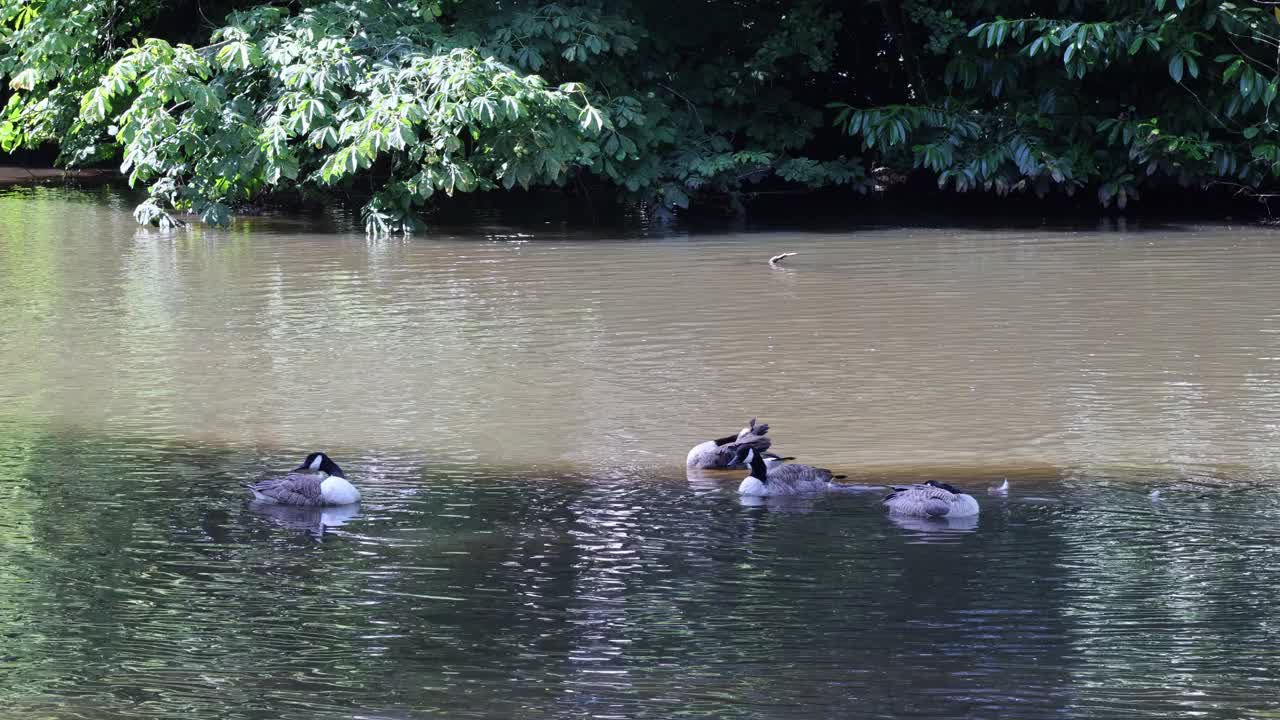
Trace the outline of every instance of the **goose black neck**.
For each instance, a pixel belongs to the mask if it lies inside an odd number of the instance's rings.
[[[336,463],[331,460],[329,460],[322,464],[321,469],[329,475],[345,479],[345,475],[341,468]]]
[[[763,483],[767,482],[767,465],[760,452],[754,451],[751,454],[751,476],[759,480]]]

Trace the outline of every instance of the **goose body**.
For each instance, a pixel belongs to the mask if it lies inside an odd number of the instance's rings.
[[[972,496],[960,492],[950,485],[930,480],[925,483],[902,487],[894,487],[893,492],[884,498],[883,503],[891,513],[923,517],[955,517],[976,516],[979,512],[979,505]]]
[[[788,464],[778,461],[771,463],[767,462],[763,454],[751,448],[745,450],[745,461],[751,469],[751,473],[740,483],[738,491],[741,495],[766,497],[788,495],[805,495],[825,492],[832,489],[832,480],[836,477],[830,470],[803,464]]]
[[[743,467],[742,458],[744,448],[753,448],[763,453],[771,444],[771,439],[766,436],[768,424],[757,424],[753,417],[747,426],[734,435],[704,442],[693,447],[687,455],[686,466],[690,469],[725,469]]]
[[[346,478],[339,466],[323,453],[311,453],[303,464],[283,477],[261,481],[248,486],[257,501],[284,505],[303,506],[334,506],[351,504],[360,501],[360,493]]]

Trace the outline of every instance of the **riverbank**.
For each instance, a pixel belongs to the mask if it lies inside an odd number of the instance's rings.
[[[75,169],[71,170],[45,167],[31,167],[12,165],[0,166],[0,186],[50,184],[69,181],[82,183],[89,182],[108,182],[119,179],[120,175],[117,171],[105,169]]]
[[[867,196],[839,188],[802,191],[768,191],[743,193],[741,212],[730,211],[721,198],[706,197],[674,215],[629,203],[606,186],[586,184],[567,189],[544,188],[462,193],[449,197],[438,196],[419,216],[431,228],[500,224],[518,227],[667,227],[673,225],[701,231],[790,228],[848,228],[851,222],[863,225],[1030,228],[1047,226],[1091,228],[1099,226],[1150,227],[1171,222],[1273,224],[1280,219],[1280,210],[1269,207],[1270,196],[1248,196],[1224,187],[1153,189],[1123,211],[1099,206],[1091,193],[1041,198],[1027,194],[1004,196],[981,192],[963,193],[940,189],[932,182],[906,181]],[[361,207],[369,198],[354,187],[338,193],[280,193],[258,197],[253,205],[233,208],[233,218],[269,215],[300,218],[333,217],[335,212],[360,225]],[[47,166],[48,158],[8,156],[9,164],[0,164],[0,188],[49,185],[116,186],[128,193],[124,176],[115,168],[60,169]]]

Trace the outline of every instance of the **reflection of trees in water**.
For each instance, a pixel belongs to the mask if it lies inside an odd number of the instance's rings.
[[[939,547],[919,544],[920,530],[904,533],[863,497],[814,499],[800,507],[741,507],[730,495],[633,498],[613,484],[602,483],[583,496],[580,572],[575,591],[578,607],[572,615],[573,648],[567,661],[574,680],[565,702],[578,711],[659,716],[676,706],[687,712],[725,712],[726,701],[755,712],[847,712],[853,702],[865,713],[955,712],[950,697],[964,697],[969,704],[1000,706],[1010,686],[1037,697],[1040,709],[1052,711],[1061,706],[1063,621],[1053,589],[1027,597],[1025,578],[1051,560],[1055,542],[1046,533],[1030,556],[1019,541],[971,533],[971,528],[943,528],[943,533],[960,533],[969,544]],[[996,563],[973,557],[973,543],[985,544],[1001,558]],[[663,697],[673,706],[638,702]]]
[[[1257,492],[1176,487],[1159,506],[1111,478],[1065,478],[1066,503],[1047,505],[985,497],[977,529],[908,525],[885,516],[872,495],[836,495],[789,506],[744,507],[729,488],[692,488],[686,480],[617,474],[543,479],[531,473],[437,468],[378,479],[356,518],[318,542],[279,519],[254,513],[237,481],[249,474],[250,461],[227,451],[122,438],[72,436],[0,426],[0,544],[0,625],[23,633],[4,640],[4,702],[39,693],[89,700],[107,716],[172,716],[180,706],[253,714],[264,709],[343,708],[377,716],[381,707],[480,715],[667,717],[679,712],[753,716],[944,715],[1031,717],[1109,709],[1175,712],[1221,707],[1271,707],[1269,675],[1242,676],[1239,666],[1265,667],[1275,642],[1270,607],[1279,569],[1268,535],[1280,511],[1256,506]]]
[[[927,707],[925,698],[935,698],[937,712],[1045,717],[1060,712],[1068,702],[1063,639],[1066,633],[1061,585],[1045,569],[1054,566],[1060,545],[1047,525],[1018,518],[1025,508],[1010,509],[1002,499],[981,499],[983,509],[975,529],[967,525],[924,527],[905,518],[885,518],[893,528],[898,550],[879,553],[888,565],[879,571],[887,585],[868,599],[877,606],[865,644],[868,653],[882,658],[868,657],[868,666],[877,668],[875,683],[883,689],[884,711],[898,714]]]
[[[568,617],[569,650],[562,661],[566,677],[559,703],[559,715],[575,716],[620,714],[632,716],[667,716],[674,710],[695,712],[700,693],[722,691],[733,683],[706,664],[707,657],[735,644],[728,638],[708,638],[698,609],[714,610],[741,557],[740,544],[751,524],[728,499],[717,495],[694,496],[675,481],[638,480],[616,475],[594,478],[574,504],[577,561],[574,568],[573,602]]]
[[[0,706],[8,705],[6,700],[30,694],[38,688],[44,677],[37,660],[47,651],[47,643],[29,628],[38,627],[44,608],[53,604],[55,587],[38,581],[39,569],[50,563],[43,547],[37,542],[33,516],[29,509],[31,490],[28,485],[34,456],[39,451],[40,433],[9,419],[1,419],[0,424],[0,681]]]
[[[1275,628],[1274,589],[1280,580],[1280,554],[1271,537],[1280,509],[1257,507],[1257,489],[1178,484],[1155,505],[1146,496],[1145,487],[1163,478],[1153,477],[1079,477],[1077,510],[1059,516],[1055,525],[1064,549],[1060,560],[1067,599],[1073,684],[1078,687],[1081,706],[1155,717],[1190,715],[1239,716],[1240,707],[1280,710],[1275,675],[1243,670],[1271,666],[1280,631]]]
[[[14,662],[22,681],[4,683],[0,696],[43,692],[82,697],[99,695],[106,702],[99,710],[109,714],[111,701],[122,696],[130,666],[151,660],[156,668],[166,666],[169,680],[195,674],[193,663],[170,663],[202,643],[194,639],[203,623],[198,613],[191,613],[168,534],[189,509],[157,501],[171,494],[157,492],[160,483],[173,481],[154,469],[156,455],[164,456],[166,447],[135,442],[59,434],[41,429],[15,433],[8,423],[0,433],[0,460],[7,483],[17,487],[14,502],[6,503],[4,512],[23,519],[29,535],[3,538],[0,548],[28,547],[21,559],[8,557],[3,564],[21,576],[17,583],[0,582],[0,606],[17,607],[21,622],[8,625],[18,633],[6,647],[27,646]],[[209,628],[204,638],[214,648],[225,628]],[[193,487],[185,496],[194,503],[202,502],[205,492]],[[8,536],[16,525],[0,522],[0,532]],[[183,463],[173,463],[171,470],[179,471]]]
[[[0,582],[0,608],[17,604],[23,636],[34,648],[15,662],[21,682],[5,682],[0,698],[16,690],[92,699],[104,717],[171,717],[190,706],[248,712],[267,703],[352,703],[369,700],[372,672],[350,670],[368,664],[362,645],[365,576],[347,571],[353,548],[316,543],[248,512],[239,480],[250,472],[241,458],[224,451],[116,437],[72,436],[45,432],[32,437],[21,473],[21,503],[6,505],[5,511],[28,517],[32,555],[23,564],[4,563],[23,572],[21,583]],[[0,436],[0,461],[10,466],[15,456],[13,435]],[[6,520],[0,532],[15,527]]]

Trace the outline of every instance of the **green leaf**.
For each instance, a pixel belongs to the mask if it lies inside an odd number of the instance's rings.
[[[1223,82],[1229,82],[1238,74],[1243,70],[1245,66],[1243,58],[1238,58],[1223,71]]]
[[[242,41],[235,41],[220,49],[216,56],[218,62],[224,68],[245,70],[258,64],[261,60],[260,52],[254,44]]]
[[[1170,76],[1175,82],[1180,83],[1182,79],[1184,70],[1184,57],[1180,52],[1173,55],[1168,64],[1168,71]]]
[[[111,109],[106,89],[101,86],[93,88],[81,101],[81,113],[87,121],[96,122],[106,118]]]
[[[25,68],[16,74],[10,81],[9,85],[12,90],[24,90],[28,91],[33,90],[40,81],[40,74],[33,68]]]
[[[579,117],[579,123],[582,128],[590,132],[600,132],[604,126],[604,120],[602,114],[594,107],[588,105],[581,110]]]
[[[482,123],[487,124],[491,124],[496,120],[497,114],[496,107],[492,100],[487,97],[482,96],[472,99],[472,111],[474,116]]]
[[[520,102],[516,97],[510,96],[504,96],[501,101],[501,105],[508,120],[515,120],[519,119],[521,112],[521,107]]]

